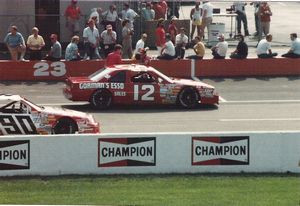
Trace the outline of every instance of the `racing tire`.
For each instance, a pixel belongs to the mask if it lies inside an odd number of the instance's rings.
[[[178,103],[181,107],[189,109],[195,108],[198,105],[199,101],[199,95],[197,91],[193,88],[191,87],[187,87],[183,89],[182,89],[178,96]]]
[[[72,120],[67,118],[63,118],[58,120],[54,128],[53,129],[53,133],[56,134],[73,134],[77,132],[78,131],[78,127],[76,123]]]
[[[91,97],[90,102],[93,107],[99,109],[106,109],[110,107],[112,103],[112,97],[111,93],[107,90],[105,90],[101,89],[94,92]]]

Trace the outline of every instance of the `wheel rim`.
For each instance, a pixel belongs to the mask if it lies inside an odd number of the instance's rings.
[[[111,98],[110,94],[109,94],[105,92],[98,92],[94,97],[94,106],[102,108],[105,108],[109,106],[111,102]]]
[[[180,97],[180,101],[183,106],[188,107],[192,107],[196,105],[198,100],[198,96],[196,92],[192,90],[184,90],[181,95]]]

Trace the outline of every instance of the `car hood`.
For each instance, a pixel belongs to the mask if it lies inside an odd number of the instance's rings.
[[[210,88],[214,88],[214,87],[201,81],[196,81],[188,79],[175,79],[177,78],[173,79],[173,82],[180,85],[191,86],[203,87]]]

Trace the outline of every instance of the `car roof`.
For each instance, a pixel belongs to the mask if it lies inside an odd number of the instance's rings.
[[[5,94],[0,94],[0,101],[8,101],[6,100],[15,101],[19,101],[23,99],[20,95]]]
[[[113,68],[123,70],[127,70],[136,72],[140,72],[144,71],[144,72],[148,71],[152,71],[156,70],[152,67],[148,67],[144,65],[134,64],[122,64],[118,65],[113,65],[115,66],[111,68]]]

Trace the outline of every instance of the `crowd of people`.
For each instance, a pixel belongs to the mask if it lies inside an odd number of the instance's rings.
[[[133,42],[132,37],[134,33],[134,26],[135,18],[141,15],[142,19],[147,20],[156,20],[157,24],[155,31],[155,43],[157,50],[157,59],[163,59],[167,60],[188,58],[189,59],[203,59],[205,52],[205,47],[203,43],[204,31],[212,22],[213,6],[209,1],[195,2],[195,6],[190,10],[190,18],[192,25],[190,36],[184,27],[177,28],[176,21],[179,16],[178,9],[178,5],[172,6],[174,15],[170,16],[168,12],[168,4],[164,1],[159,1],[143,3],[141,11],[139,14],[131,8],[129,4],[125,2],[123,9],[119,15],[114,4],[110,5],[108,10],[103,12],[101,8],[93,8],[91,14],[86,26],[82,32],[84,55],[80,56],[80,51],[78,45],[80,42],[80,32],[79,19],[81,15],[81,11],[77,4],[77,0],[72,0],[65,12],[66,22],[66,27],[72,34],[70,43],[67,45],[64,57],[62,55],[62,47],[58,39],[58,34],[50,34],[50,40],[52,45],[50,50],[44,58],[42,55],[42,50],[45,46],[45,42],[37,27],[32,27],[32,33],[28,38],[26,42],[16,26],[12,26],[10,31],[6,36],[4,40],[11,55],[11,59],[15,61],[20,60],[24,60],[25,52],[28,51],[29,56],[29,60],[39,60],[58,61],[61,59],[68,61],[73,61],[106,58],[109,65],[113,62],[119,62],[123,59],[135,59],[144,62],[150,62],[150,57],[146,54],[149,49],[146,45],[148,35],[144,32],[135,45],[135,49],[132,48]],[[263,34],[266,38],[260,40],[257,45],[256,51],[258,58],[271,58],[279,55],[271,50],[272,35],[269,34],[270,28],[270,18],[272,14],[270,7],[267,2],[250,2],[255,8],[256,31],[253,36]],[[249,36],[248,25],[245,10],[245,3],[239,1],[234,3],[232,8],[237,15],[237,33],[236,38],[239,42],[236,48],[228,57],[238,59],[245,59],[248,55],[248,46],[245,41],[245,36]],[[225,39],[224,34],[219,34],[217,44],[211,48],[212,54],[214,59],[222,59],[226,58],[228,47],[228,43]],[[290,50],[281,57],[296,58],[300,58],[300,41],[295,32],[289,35],[292,42]],[[117,43],[117,39],[116,26],[120,19],[122,27],[121,37],[122,41],[121,45]],[[188,45],[192,45],[194,54],[189,56],[185,56],[185,51]],[[169,17],[171,18],[169,26],[165,30],[165,20]],[[100,33],[98,28],[101,23],[105,29]],[[244,36],[241,32],[241,22],[243,22],[244,32]],[[198,34],[194,37],[195,30]]]

